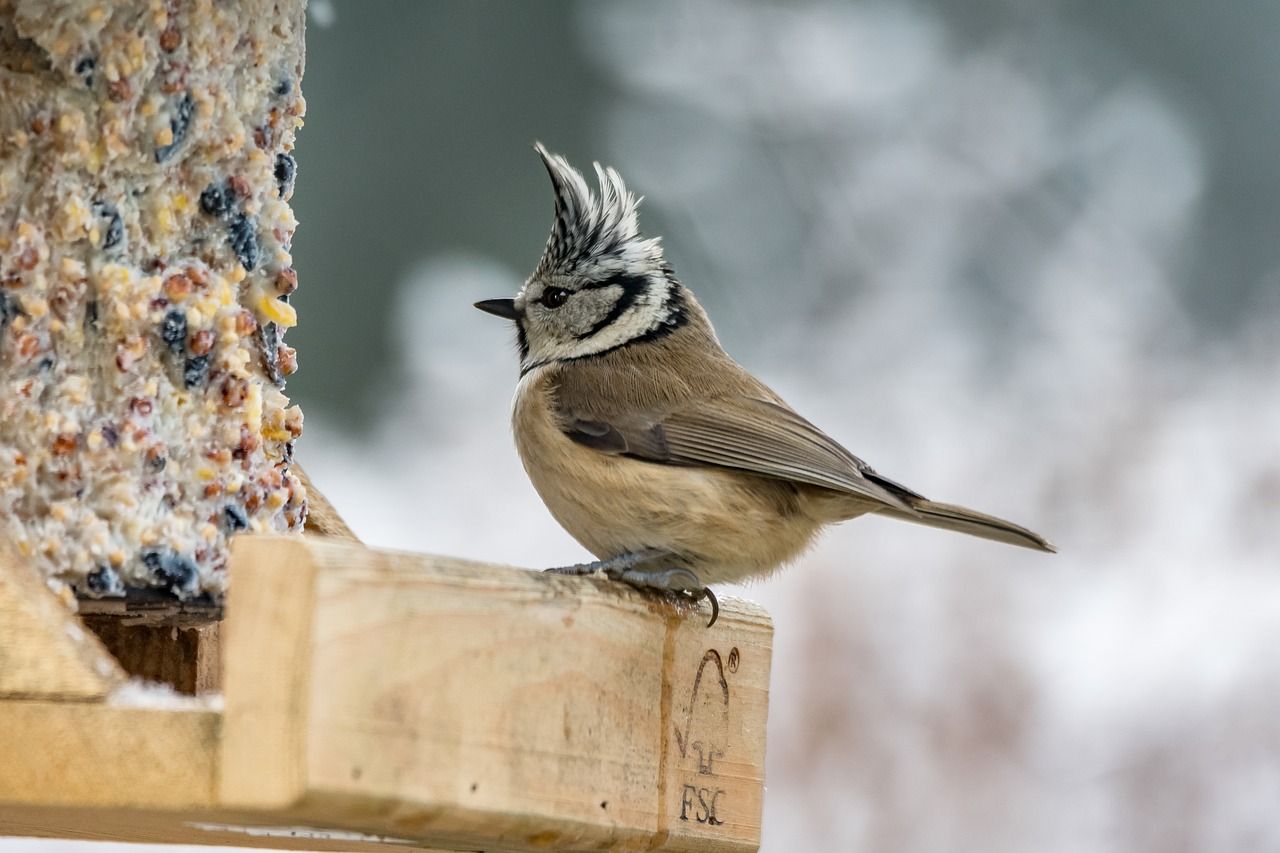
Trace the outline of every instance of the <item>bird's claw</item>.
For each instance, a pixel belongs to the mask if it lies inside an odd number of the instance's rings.
[[[682,593],[691,601],[695,603],[699,602],[705,598],[709,601],[712,613],[706,627],[710,629],[716,622],[720,612],[720,607],[716,596],[709,587],[704,586],[696,590],[687,590]]]

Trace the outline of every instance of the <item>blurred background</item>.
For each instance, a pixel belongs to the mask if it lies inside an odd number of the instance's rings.
[[[907,2],[497,3],[312,0],[296,198],[300,372],[288,387],[307,413],[299,459],[368,543],[542,568],[588,557],[550,518],[524,475],[509,437],[508,414],[517,372],[511,329],[470,307],[473,300],[514,294],[536,262],[551,225],[551,192],[530,144],[537,138],[579,165],[610,163],[643,195],[642,228],[662,237],[676,272],[706,305],[728,350],[805,414],[884,473],[926,494],[1004,515],[1047,534],[1062,550],[1053,557],[873,518],[836,528],[790,570],[740,591],[770,608],[776,623],[764,851],[1254,851],[1280,848],[1280,156],[1280,65],[1274,57],[1280,4],[1148,0],[911,0]]]

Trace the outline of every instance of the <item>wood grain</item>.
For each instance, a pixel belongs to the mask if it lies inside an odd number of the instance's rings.
[[[180,808],[213,806],[220,718],[215,711],[200,708],[144,707],[96,702],[65,702],[4,700],[0,704],[0,802],[26,802],[43,806]]]
[[[307,736],[308,694],[313,674],[310,651],[316,566],[299,539],[280,537],[242,537],[234,543],[230,609],[236,615],[225,624],[224,648],[227,664],[223,689],[236,698],[225,707],[219,800],[232,807],[283,809],[297,802],[305,792],[305,744]]]
[[[130,677],[167,684],[180,693],[191,695],[218,691],[221,686],[220,627],[218,623],[187,627],[141,624],[135,625],[115,616],[85,615],[81,620],[100,639],[107,650]]]
[[[35,570],[12,552],[7,543],[0,541],[0,697],[88,699],[100,698],[125,679],[124,674],[94,636],[83,627],[66,601],[59,599]]]

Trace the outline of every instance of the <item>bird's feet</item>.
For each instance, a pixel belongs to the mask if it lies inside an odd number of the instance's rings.
[[[588,575],[600,571],[613,580],[623,582],[638,589],[655,591],[697,602],[707,599],[710,603],[712,614],[707,627],[714,625],[719,616],[719,603],[713,592],[703,584],[694,572],[686,568],[640,568],[643,564],[671,556],[665,552],[649,549],[620,555],[604,560],[547,569],[548,572],[571,575]]]

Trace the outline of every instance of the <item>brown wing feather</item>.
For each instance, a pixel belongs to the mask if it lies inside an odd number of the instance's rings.
[[[689,326],[657,342],[620,350],[557,370],[551,392],[565,433],[576,442],[606,454],[624,455],[662,464],[719,467],[842,491],[911,514],[910,500],[919,496],[878,475],[867,465],[789,407],[774,392],[743,369],[716,346],[703,317],[694,317]]]
[[[829,488],[868,498],[909,512],[910,508],[900,498],[866,476],[868,466],[794,411],[772,402],[745,397],[721,397],[671,414],[660,425],[673,457],[677,460],[733,468],[767,476]]]

